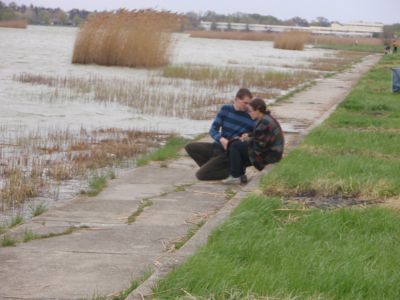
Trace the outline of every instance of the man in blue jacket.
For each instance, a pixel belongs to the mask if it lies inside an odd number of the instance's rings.
[[[185,149],[188,153],[200,167],[195,176],[200,180],[220,180],[228,177],[230,172],[229,167],[229,159],[227,152],[230,142],[240,137],[243,133],[247,133],[253,130],[255,123],[251,118],[247,112],[249,103],[252,98],[251,92],[247,89],[242,88],[237,93],[233,104],[227,104],[223,105],[217,114],[210,128],[209,133],[214,140],[214,143],[194,142],[186,145]],[[242,184],[248,181],[245,175],[241,179]]]

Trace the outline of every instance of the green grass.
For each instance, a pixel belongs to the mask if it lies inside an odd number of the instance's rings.
[[[107,176],[105,175],[94,175],[89,181],[89,191],[86,193],[90,196],[95,196],[99,194],[107,185]]]
[[[14,216],[11,220],[9,226],[9,228],[11,228],[15,227],[24,223],[24,220],[22,216],[18,214]]]
[[[131,214],[128,218],[127,223],[130,224],[131,224],[136,221],[136,218],[143,212],[145,208],[150,206],[154,204],[153,203],[150,199],[143,199],[139,204],[139,205],[136,211]]]
[[[86,194],[92,197],[96,196],[107,186],[107,182],[110,178],[112,180],[116,178],[116,175],[114,171],[109,171],[104,173],[96,174],[92,175],[89,179],[88,186],[89,184],[88,190],[81,190],[80,194]]]
[[[3,236],[3,238],[1,240],[1,246],[4,247],[11,247],[15,246],[17,242],[14,238],[7,236]]]
[[[89,189],[87,192],[83,192],[92,197],[97,196],[107,185],[108,178],[109,179],[115,179],[116,177],[114,172],[109,172],[105,174],[97,174],[92,176],[89,180]]]
[[[198,223],[198,224],[193,225],[193,227],[189,229],[186,235],[180,240],[174,244],[174,248],[178,250],[179,249],[186,244],[186,242],[190,240],[197,231],[205,224],[205,220],[203,220]]]
[[[398,266],[400,262],[400,215],[387,209],[376,208],[366,209],[342,209],[334,211],[285,209],[278,199],[269,199],[262,196],[251,196],[242,202],[228,221],[210,236],[208,244],[186,263],[160,282],[154,291],[160,299],[175,299],[188,294],[207,299],[240,299],[249,295],[269,297],[277,299],[398,299],[400,291]]]
[[[3,225],[0,225],[0,235],[7,231],[7,226]]]
[[[37,234],[30,230],[25,230],[20,240],[17,239],[4,236],[1,242],[2,246],[5,247],[10,246],[14,246],[18,243],[22,242],[25,243],[29,242],[33,240],[45,239],[66,235],[71,234],[76,231],[80,229],[89,228],[84,226],[78,227],[70,226],[63,231],[58,233],[38,234]]]
[[[38,239],[39,236],[32,232],[33,231],[27,230],[26,230],[23,235],[22,238],[22,242],[24,243],[28,242],[32,240]]]
[[[126,299],[129,295],[131,293],[152,275],[153,271],[151,270],[146,270],[138,279],[132,280],[131,284],[127,289],[120,292],[116,295],[112,296],[95,296],[90,299],[94,300],[122,300]]]
[[[43,203],[41,203],[35,206],[32,206],[30,207],[32,216],[35,217],[40,215],[47,211],[47,208],[45,204]]]
[[[184,146],[188,141],[187,139],[180,137],[173,137],[169,139],[168,140],[165,145],[160,148],[157,149],[153,152],[144,156],[137,160],[137,164],[138,166],[142,166],[147,164],[151,161],[163,161],[171,159],[174,159],[178,157],[178,151],[184,147]]]
[[[225,199],[229,200],[233,198],[237,193],[238,192],[233,189],[231,188],[233,187],[227,187],[224,192],[225,194]]]
[[[367,52],[376,53],[383,53],[384,48],[383,45],[349,45],[329,44],[322,44],[314,46],[317,48],[330,49],[338,50],[353,51]]]
[[[38,235],[34,235],[34,239],[44,239],[56,237],[66,235],[71,234],[76,231],[80,229],[79,227],[71,226],[67,228],[62,232],[56,233],[51,233]]]
[[[391,72],[390,68],[400,64],[400,56],[385,56],[371,71],[364,76],[330,118],[319,128],[312,131],[298,148],[282,160],[271,174],[263,179],[262,186],[267,194],[291,196],[311,195],[330,196],[337,195],[346,197],[379,198],[392,197],[400,194],[400,181],[398,177],[400,166],[400,106],[399,95],[391,93]]]

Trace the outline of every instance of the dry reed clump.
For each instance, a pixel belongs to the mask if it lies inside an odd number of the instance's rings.
[[[221,39],[238,40],[261,41],[273,41],[278,33],[258,32],[251,32],[231,31],[190,31],[190,37],[197,38]]]
[[[299,31],[288,31],[290,32],[279,33],[281,34],[277,35],[274,41],[274,48],[290,50],[303,50],[305,45],[309,39],[310,35],[310,34],[305,32]]]
[[[40,177],[34,176],[29,177],[25,172],[18,168],[13,169],[8,171],[8,176],[4,182],[4,185],[0,191],[1,209],[2,210],[17,206],[29,198],[36,197],[43,186],[43,182]]]
[[[172,42],[171,32],[178,27],[181,18],[179,15],[168,12],[160,12],[152,10],[137,10],[132,11],[122,10],[115,12],[100,13],[90,16],[80,29],[75,42],[72,61],[74,63],[88,64],[111,65],[133,67],[157,67],[166,65],[169,59]]]
[[[19,28],[23,29],[27,28],[27,21],[22,19],[20,20],[16,20],[0,21],[0,27],[13,28]]]

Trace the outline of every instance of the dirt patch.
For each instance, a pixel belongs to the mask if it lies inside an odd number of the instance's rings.
[[[365,199],[349,198],[337,196],[331,197],[292,197],[284,200],[284,204],[288,206],[295,205],[300,205],[305,208],[333,209],[339,208],[360,206],[365,207],[363,206],[371,205],[384,202],[383,200],[375,199]],[[398,207],[400,210],[400,199],[398,199]]]

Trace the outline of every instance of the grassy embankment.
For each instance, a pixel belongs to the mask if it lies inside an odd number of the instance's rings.
[[[320,44],[316,45],[317,48],[330,49],[336,50],[355,51],[377,53],[383,53],[383,45],[372,45],[348,44],[350,45],[343,44],[345,45],[337,44]]]
[[[357,37],[345,37],[323,36],[312,36],[310,42],[319,48],[338,50],[351,51],[370,52],[383,53],[383,43],[382,39],[377,38]]]
[[[398,266],[400,262],[400,216],[397,211],[377,206],[363,206],[325,210],[309,207],[302,197],[329,202],[350,197],[356,203],[363,203],[369,199],[375,202],[384,201],[388,198],[400,199],[400,184],[398,177],[400,166],[399,146],[400,108],[399,96],[390,92],[390,67],[400,64],[400,56],[389,56],[383,58],[358,84],[336,111],[322,126],[314,130],[297,149],[292,151],[261,183],[263,194],[250,196],[237,208],[229,220],[210,236],[208,244],[187,262],[162,281],[154,291],[159,299],[172,299],[183,296],[210,299],[258,299],[262,297],[274,299],[398,299],[400,294]]]

